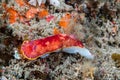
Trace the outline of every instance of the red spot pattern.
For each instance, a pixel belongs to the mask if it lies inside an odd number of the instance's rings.
[[[77,46],[80,47],[84,47],[81,41],[75,39],[67,35],[63,34],[56,34],[58,35],[54,35],[46,38],[36,40],[28,41],[24,41],[22,45],[21,46],[22,55],[26,58],[32,60],[33,60],[45,54],[45,53],[52,52],[59,49],[67,47]]]

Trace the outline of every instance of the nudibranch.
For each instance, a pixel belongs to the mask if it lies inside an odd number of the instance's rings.
[[[23,42],[20,49],[22,56],[23,56],[28,59],[30,60],[34,60],[38,58],[39,57],[41,57],[49,54],[49,53],[61,50],[65,52],[73,54],[72,53],[76,54],[74,53],[79,53],[80,55],[85,57],[89,59],[93,59],[94,57],[89,51],[89,50],[84,47],[83,43],[72,36],[65,34],[58,34],[44,38],[35,40],[25,41]]]

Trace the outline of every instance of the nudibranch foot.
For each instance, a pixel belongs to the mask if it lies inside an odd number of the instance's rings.
[[[90,52],[88,49],[84,48],[77,47],[75,46],[71,46],[73,47],[69,47],[61,49],[55,51],[53,51],[57,53],[61,52],[65,52],[69,54],[77,54],[77,53],[86,58],[89,59],[93,60],[94,58],[94,57]],[[47,54],[41,56],[41,58],[45,58],[49,56],[49,53],[45,53]]]
[[[41,58],[45,58],[49,56],[49,54],[45,54],[40,57]]]

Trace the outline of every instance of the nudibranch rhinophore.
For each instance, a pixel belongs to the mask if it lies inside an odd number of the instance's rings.
[[[22,44],[20,49],[23,56],[28,59],[30,60],[34,60],[38,58],[39,57],[41,57],[50,53],[53,52],[60,50],[64,51],[65,52],[73,54],[78,53],[82,56],[83,56],[89,59],[93,59],[94,57],[89,51],[89,50],[85,48],[82,42],[73,37],[69,35],[63,34],[58,34],[51,36],[41,39],[34,40],[28,41],[24,41]]]

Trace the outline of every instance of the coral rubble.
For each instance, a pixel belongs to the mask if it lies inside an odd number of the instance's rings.
[[[120,0],[57,0],[59,5],[53,3],[48,0],[45,0],[46,2],[39,3],[39,2],[34,5],[35,1],[43,1],[41,0],[30,0],[30,2],[26,2],[29,0],[0,0],[0,56],[0,79],[5,80],[61,80],[120,80],[120,72],[119,68],[120,60],[120,8]],[[62,51],[58,52],[53,52],[45,58],[39,58],[35,60],[31,61],[24,59],[19,58],[18,53],[20,56],[19,48],[23,41],[28,40],[34,40],[43,38],[54,35],[59,33],[63,33],[69,35],[78,39],[82,41],[85,47],[87,47],[90,51],[95,57],[95,60],[89,60],[85,58],[78,54],[68,54]],[[33,5],[29,4],[33,1]],[[42,5],[38,5],[38,3],[41,4]]]

